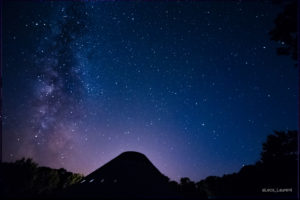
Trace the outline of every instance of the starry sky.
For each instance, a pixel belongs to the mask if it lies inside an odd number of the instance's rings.
[[[2,41],[3,49],[2,61],[3,87],[2,93],[3,105],[3,161],[13,161],[22,157],[30,157],[41,165],[58,168],[63,167],[71,171],[87,175],[124,151],[138,151],[145,154],[160,171],[175,181],[184,176],[196,181],[211,175],[221,175],[238,171],[242,166],[255,163],[259,159],[262,145],[268,135],[275,130],[297,130],[297,86],[298,82],[297,71],[291,58],[277,55],[276,48],[283,44],[271,41],[268,33],[274,26],[274,19],[284,8],[266,1],[134,1],[54,2],[17,2],[4,2],[2,21],[3,35]]]

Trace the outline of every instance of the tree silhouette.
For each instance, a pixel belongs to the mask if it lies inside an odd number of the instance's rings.
[[[82,175],[72,173],[68,172],[64,169],[53,169],[46,167],[40,167],[31,159],[27,159],[23,158],[13,163],[1,163],[0,167],[1,173],[0,183],[1,185],[1,197],[8,198],[22,198],[40,197],[38,196],[44,197],[49,195],[53,195],[56,191],[61,190],[67,187],[80,181],[82,177]]]
[[[181,191],[186,195],[190,195],[196,192],[196,188],[195,183],[188,178],[189,177],[185,177],[180,179]]]
[[[202,188],[202,191],[206,192],[207,196],[212,197],[273,197],[296,197],[298,188],[297,186],[298,168],[297,161],[298,163],[298,148],[297,144],[298,138],[298,131],[275,131],[274,134],[269,135],[263,146],[260,160],[256,164],[244,166],[238,173],[229,174],[221,177],[211,176],[197,183],[198,188]],[[265,188],[270,188],[275,190],[279,188],[292,190],[288,193],[279,193],[273,192],[265,193],[261,190]]]
[[[206,199],[207,197],[207,192],[201,187],[199,187],[199,185],[192,181],[187,177],[185,177],[180,179],[179,190],[184,198],[187,199]]]
[[[296,197],[298,188],[297,186],[298,168],[298,148],[297,144],[298,138],[298,131],[275,131],[274,134],[269,135],[265,143],[263,143],[262,151],[260,160],[255,164],[245,166],[237,173],[223,175],[223,177],[211,176],[196,183],[185,177],[181,179],[179,184],[166,178],[162,178],[170,187],[180,199],[201,199],[223,197],[279,197],[283,198],[290,197]],[[23,197],[27,198],[38,197],[53,197],[54,193],[58,197],[66,191],[74,186],[77,188],[81,185],[82,176],[68,172],[64,169],[53,169],[46,167],[40,167],[30,159],[24,159],[24,158],[13,163],[1,163],[0,167],[1,171],[1,191],[2,197],[17,198]],[[271,193],[265,193],[261,190],[265,188],[280,189],[291,189],[290,193],[279,193],[275,192]],[[97,185],[97,190],[110,190],[114,192],[116,188],[115,182],[107,185],[104,189]],[[140,185],[135,185],[133,189],[137,190],[145,189]],[[149,182],[149,176],[145,176],[144,180]],[[79,196],[74,196],[74,190],[70,190],[74,198]],[[86,189],[91,188],[89,182]],[[151,190],[150,185],[145,186]],[[162,194],[167,191],[162,190]],[[123,180],[129,180],[128,178]]]
[[[286,7],[285,8],[283,12],[279,14],[275,20],[275,28],[270,31],[269,33],[271,37],[271,40],[279,42],[281,46],[277,48],[277,51],[278,55],[290,55],[295,61],[297,58],[298,53],[297,48],[297,40],[298,42],[297,33],[297,0],[287,0],[283,1],[281,0],[277,0],[273,2],[276,3],[281,4]]]
[[[298,151],[297,144],[297,131],[289,131],[286,133],[282,131],[275,131],[275,134],[270,135],[267,137],[267,141],[263,144],[263,150],[261,154],[261,162],[265,164],[276,164],[286,162],[296,162],[297,160],[297,155]]]

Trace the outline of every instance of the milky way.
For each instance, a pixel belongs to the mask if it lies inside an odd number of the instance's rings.
[[[85,29],[85,23],[83,20],[87,14],[75,13],[78,9],[75,4],[66,8],[62,7],[59,14],[63,17],[54,24],[49,24],[50,34],[48,32],[42,40],[37,53],[35,55],[36,66],[39,70],[37,77],[36,84],[34,85],[35,95],[33,99],[34,104],[32,113],[34,117],[32,121],[33,132],[36,133],[34,143],[39,146],[42,145],[46,152],[37,150],[35,148],[34,152],[45,154],[51,157],[51,162],[61,162],[63,165],[65,161],[73,151],[77,137],[76,131],[78,124],[77,120],[80,114],[80,102],[84,88],[82,77],[84,70],[76,56],[76,52],[80,50],[81,43],[76,42],[75,39],[80,41],[82,33]],[[40,22],[36,22],[37,27]]]
[[[88,174],[122,152],[130,150],[142,152],[165,174],[175,180],[188,175],[194,181],[210,175],[220,175],[237,171],[244,165],[258,161],[262,143],[273,130],[284,130],[297,129],[297,73],[290,58],[276,55],[276,48],[282,44],[270,41],[268,33],[274,26],[273,21],[282,8],[269,2],[183,2],[102,2],[9,2],[4,5],[3,28],[3,160],[11,161],[25,157],[31,157],[41,165],[58,168],[63,167],[72,171]]]

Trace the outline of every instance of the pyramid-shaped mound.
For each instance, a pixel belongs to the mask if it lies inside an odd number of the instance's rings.
[[[177,196],[176,192],[171,189],[168,177],[164,176],[149,160],[145,155],[137,152],[124,152],[84,178],[81,182],[73,186],[68,192],[72,194],[72,196],[88,198],[90,197],[99,198],[97,197],[108,198],[171,198]]]

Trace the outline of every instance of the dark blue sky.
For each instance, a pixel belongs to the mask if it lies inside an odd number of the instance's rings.
[[[24,157],[31,157],[40,164],[52,167],[64,167],[69,170],[86,174],[91,172],[124,151],[131,150],[142,152],[165,174],[175,180],[185,176],[197,181],[210,175],[221,175],[238,171],[243,165],[255,163],[259,158],[263,142],[273,130],[288,130],[297,129],[297,86],[298,82],[297,71],[291,58],[276,55],[276,48],[282,44],[270,41],[268,33],[274,26],[273,22],[277,15],[283,8],[266,1],[208,1],[204,2],[196,1],[162,2],[147,1],[105,2],[84,3],[64,2],[10,2],[3,5],[3,154],[4,160],[12,161]]]

